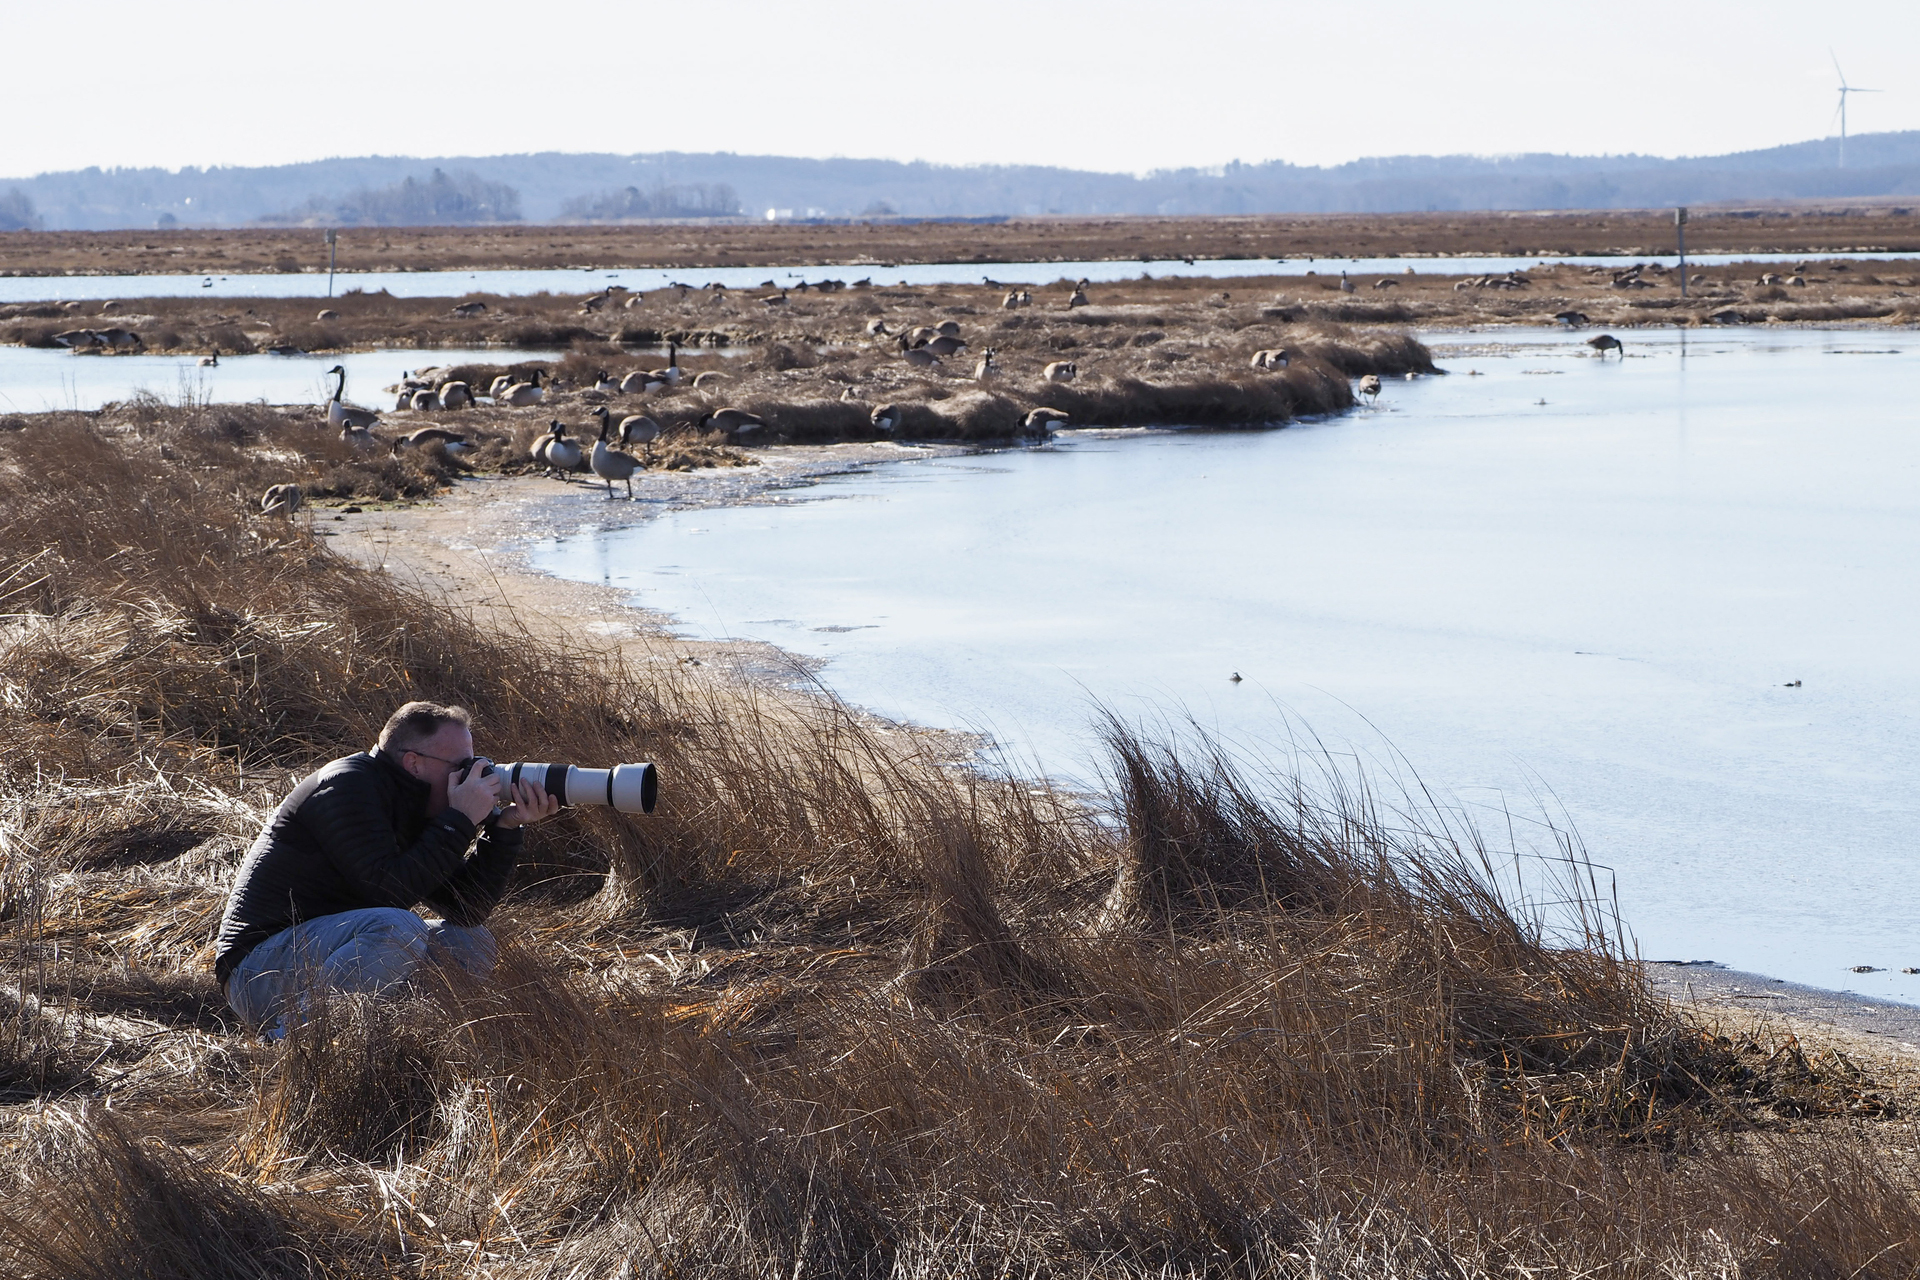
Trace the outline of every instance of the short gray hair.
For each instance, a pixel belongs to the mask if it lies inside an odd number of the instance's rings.
[[[402,706],[390,717],[381,730],[377,744],[378,748],[391,753],[413,750],[452,723],[471,729],[472,715],[466,708],[427,701],[412,701]]]

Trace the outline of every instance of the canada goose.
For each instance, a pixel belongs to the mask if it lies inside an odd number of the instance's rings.
[[[261,499],[261,509],[264,516],[283,517],[289,516],[303,505],[304,495],[298,484],[278,484],[267,488]]]
[[[556,475],[565,482],[569,473],[579,471],[585,453],[579,444],[566,438],[566,425],[558,420],[551,420],[548,434],[538,440],[532,450],[534,459],[544,464],[547,475]]]
[[[102,344],[101,334],[91,329],[75,329],[54,334],[52,340],[61,346],[73,349],[82,349]]]
[[[934,327],[936,334],[948,337],[958,338],[961,333],[961,326],[957,321],[947,320]]]
[[[1077,376],[1077,364],[1071,361],[1056,361],[1046,365],[1043,370],[1043,376],[1046,381],[1056,383],[1071,383]]]
[[[1082,287],[1077,285],[1070,294],[1066,304],[1066,309],[1073,309],[1090,305],[1089,301]]]
[[[973,376],[976,381],[984,381],[992,377],[995,371],[994,365],[995,349],[987,348],[981,359],[976,362]]]
[[[607,289],[597,294],[589,296],[583,299],[579,308],[582,313],[591,313],[596,312],[604,306],[611,294],[611,290]]]
[[[694,377],[692,385],[696,388],[730,380],[730,375],[720,371],[709,370],[698,374]]]
[[[727,407],[713,411],[701,419],[700,426],[724,431],[737,436],[755,434],[765,429],[766,422],[756,415],[736,408]]]
[[[1376,290],[1398,288],[1398,282],[1389,278],[1383,278],[1375,281],[1373,286]]]
[[[649,371],[670,386],[677,386],[682,380],[682,371],[677,362],[677,342],[669,341],[669,363],[666,368]]]
[[[1381,379],[1375,374],[1367,374],[1360,379],[1358,386],[1359,394],[1371,403],[1376,401],[1382,390]]]
[[[372,448],[377,442],[368,428],[346,424],[340,428],[340,438],[343,443],[362,451]]]
[[[396,411],[410,411],[412,407],[412,397],[414,393],[410,389],[403,388],[398,391],[395,406]]]
[[[1023,289],[1019,294],[1019,306],[1023,308],[1031,305],[1032,299],[1031,292]]]
[[[1020,305],[1020,296],[1017,290],[1009,290],[1005,295],[1001,304],[1003,308],[1008,310],[1017,309]]]
[[[1348,277],[1347,272],[1343,270],[1341,274],[1341,279],[1339,285],[1340,291],[1347,294],[1351,294],[1355,291],[1355,287]]]
[[[643,445],[643,460],[651,461],[654,442],[661,436],[661,427],[651,417],[644,415],[628,415],[620,421],[618,429],[619,444],[623,449],[635,444]]]
[[[431,390],[420,390],[412,393],[410,401],[410,408],[416,411],[438,411],[441,407],[441,402],[437,394]]]
[[[495,377],[491,382],[488,394],[493,398],[498,399],[501,395],[514,381],[510,374],[503,374]]]
[[[1554,317],[1555,321],[1571,328],[1583,327],[1589,323],[1589,318],[1582,312],[1575,310],[1570,310],[1557,313]]]
[[[865,331],[868,336],[889,336],[889,330],[883,319],[875,318],[869,321],[865,327]]]
[[[328,376],[337,377],[336,385],[327,406],[327,420],[329,425],[336,428],[346,426],[369,427],[378,421],[378,414],[373,411],[344,404],[342,399],[347,374],[342,365],[337,365],[328,371]]]
[[[489,308],[484,301],[474,301],[457,305],[451,309],[451,313],[455,318],[469,318],[485,312]]]
[[[98,337],[102,344],[114,348],[140,349],[144,347],[144,342],[138,334],[130,330],[116,327],[99,331]]]
[[[763,297],[760,301],[764,306],[773,307],[785,306],[788,302],[787,291],[784,287],[778,295]],[[806,287],[803,282],[802,289]]]
[[[635,371],[627,374],[620,382],[620,391],[624,394],[640,394],[661,389],[667,385],[665,379],[646,371]]]
[[[1287,349],[1263,349],[1254,354],[1250,363],[1251,367],[1258,370],[1267,370],[1284,369],[1290,364],[1291,354]]]
[[[909,348],[902,343],[902,355],[909,365],[921,369],[937,369],[940,363],[937,357],[925,348]]]
[[[322,322],[336,320],[339,318],[338,312],[332,309],[323,309],[316,314],[316,320]]]
[[[595,376],[593,389],[601,393],[614,394],[620,392],[620,382],[612,377],[604,370],[597,370]]]
[[[872,411],[870,417],[871,424],[876,430],[890,434],[899,428],[902,418],[900,409],[892,403],[876,406]]]
[[[474,400],[470,387],[466,382],[457,380],[444,383],[438,390],[442,406],[449,410],[472,407]]]
[[[198,367],[217,367],[219,363],[219,353],[217,347],[211,350],[209,354],[200,358],[197,362]]]
[[[1594,349],[1603,359],[1606,352],[1610,350],[1619,351],[1624,360],[1624,348],[1622,343],[1611,334],[1602,334],[1587,340],[1586,344]]]
[[[545,391],[539,384],[543,371],[536,368],[529,373],[528,381],[512,384],[496,395],[497,400],[514,407],[526,407],[537,403],[544,397]]]
[[[300,356],[310,354],[295,344],[288,343],[273,344],[265,349],[268,354],[285,357]]]
[[[396,456],[403,451],[416,449],[435,443],[441,443],[448,453],[456,456],[471,451],[473,446],[464,434],[437,427],[430,427],[421,429],[397,438],[389,451]]]
[[[1043,437],[1058,429],[1065,427],[1069,420],[1069,415],[1064,411],[1049,407],[1039,407],[1029,412],[1023,420],[1023,427],[1026,433]]]
[[[592,472],[606,483],[608,500],[613,500],[612,479],[620,479],[626,484],[629,500],[633,498],[631,477],[641,466],[640,461],[631,455],[609,447],[606,439],[611,429],[609,419],[602,415],[599,437],[591,452],[590,465]]]
[[[967,347],[967,343],[964,339],[944,334],[934,338],[925,344],[921,349],[938,357],[946,357],[956,354]]]

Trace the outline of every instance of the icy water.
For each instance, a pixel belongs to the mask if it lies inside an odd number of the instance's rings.
[[[1648,959],[1706,959],[1825,987],[1920,1003],[1920,909],[1916,903],[1920,682],[1920,334],[1792,331],[1630,337],[1626,360],[1593,358],[1575,336],[1528,332],[1506,351],[1435,342],[1448,377],[1389,383],[1376,409],[1269,433],[1065,434],[1052,448],[886,466],[803,490],[792,504],[670,514],[640,527],[540,547],[538,563],[559,575],[624,586],[698,635],[752,637],[827,659],[823,679],[851,701],[922,723],[977,726],[1049,772],[1088,777],[1096,699],[1132,716],[1191,715],[1251,760],[1279,759],[1301,726],[1384,773],[1412,774],[1505,838],[1509,809],[1525,842],[1542,804],[1575,824]]]
[[[469,363],[505,364],[523,360],[553,360],[557,352],[498,348],[472,349],[396,349],[361,353],[281,357],[272,355],[222,356],[217,367],[202,368],[193,355],[77,356],[63,349],[0,347],[0,412],[25,413],[53,410],[92,410],[146,391],[170,403],[230,403],[262,400],[272,404],[319,403],[330,397],[333,382],[324,372],[338,363],[348,371],[346,400],[373,408],[390,408],[394,398],[379,389],[397,382],[403,371],[430,366]]]
[[[153,275],[0,277],[0,303],[194,296],[233,298],[338,296],[350,290],[389,293],[396,297],[456,297],[471,293],[515,295],[588,293],[613,283],[642,293],[677,282],[699,287],[714,282],[729,288],[752,288],[771,280],[780,285],[833,278],[849,282],[868,277],[877,285],[974,284],[983,280],[1030,285],[1085,278],[1098,284],[1138,279],[1143,273],[1159,278],[1229,278],[1339,273],[1370,274],[1416,272],[1451,275],[1501,273],[1533,267],[1541,261],[1533,257],[1290,259],[933,263],[852,263],[826,266],[492,271],[341,272],[329,284],[321,251],[318,271],[210,276]],[[1779,263],[1840,260],[1895,260],[1912,266],[1912,255],[1884,254],[1803,255],[1689,255],[1689,265],[1708,266],[1734,262]],[[1555,263],[1621,265],[1630,261],[1677,263],[1669,255],[1637,259],[1610,257],[1555,257]]]

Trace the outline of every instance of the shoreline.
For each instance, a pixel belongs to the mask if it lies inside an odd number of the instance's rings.
[[[692,473],[649,473],[672,487],[667,494],[632,508],[604,502],[599,484],[575,483],[559,493],[555,482],[532,476],[476,476],[461,480],[451,492],[418,503],[330,518],[330,508],[314,508],[315,533],[332,537],[334,549],[369,567],[384,568],[459,604],[485,606],[487,593],[515,592],[510,607],[528,606],[563,624],[642,647],[653,661],[660,644],[733,679],[812,697],[822,662],[755,640],[699,640],[679,635],[680,618],[636,603],[628,590],[550,575],[529,565],[525,551],[531,543],[641,525],[670,512],[801,501],[782,494],[879,465],[994,451],[953,445],[906,446],[884,443],[754,449],[757,467]],[[1642,961],[1649,989],[1711,1023],[1770,1024],[1837,1043],[1850,1054],[1887,1055],[1900,1067],[1920,1066],[1920,1006],[1806,985],[1705,961]],[[853,708],[866,722],[922,737],[953,757],[971,760],[983,741],[970,731],[898,722],[862,706]]]
[[[1670,254],[1675,244],[1671,209],[1157,216],[1149,215],[1013,217],[987,222],[928,221],[659,224],[492,224],[462,227],[352,227],[339,229],[337,266],[349,271],[552,269],[578,270],[764,266],[870,266],[881,270],[904,263],[1351,259],[1395,256],[1430,261],[1456,257],[1645,257]],[[246,274],[327,267],[327,256],[316,228],[252,226],[227,228],[21,231],[0,234],[0,274]],[[1695,254],[1920,253],[1920,218],[1907,207],[1842,200],[1808,208],[1739,206],[1694,208],[1686,234]]]

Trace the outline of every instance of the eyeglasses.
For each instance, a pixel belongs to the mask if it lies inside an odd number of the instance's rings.
[[[469,768],[478,761],[480,757],[472,756],[457,760],[451,760],[415,749],[409,749],[408,753],[415,754],[449,765],[451,770],[460,770],[464,768]]]

